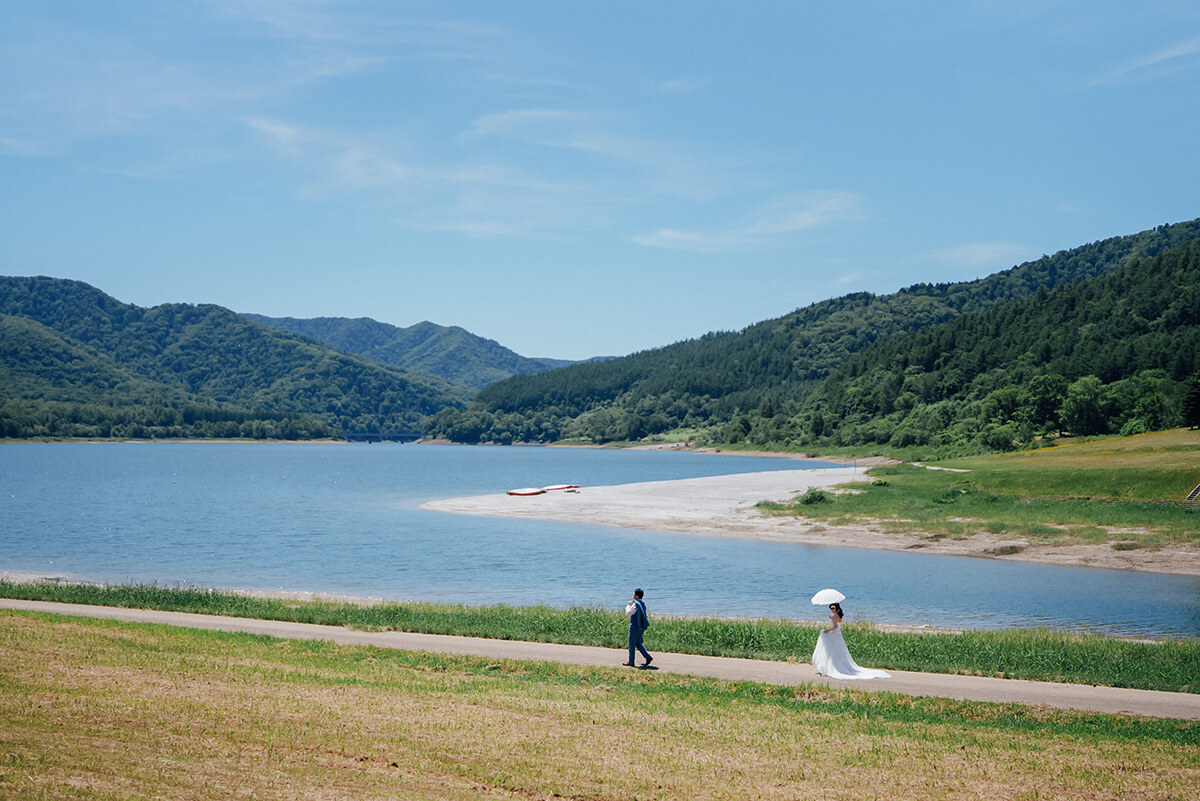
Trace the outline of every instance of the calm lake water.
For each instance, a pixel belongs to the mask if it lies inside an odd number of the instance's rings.
[[[513,487],[573,483],[590,486],[826,465],[734,455],[548,448],[338,444],[123,443],[119,444],[0,444],[0,570],[51,573],[82,580],[267,590],[304,590],[393,599],[478,603],[621,606],[634,585],[644,587],[653,613],[819,620],[822,610],[808,603],[813,592],[829,585],[845,592],[847,614],[880,622],[982,628],[1037,626],[1123,635],[1200,636],[1200,579],[939,556],[710,538],[610,527],[472,517],[420,510],[418,505],[433,498],[502,492]]]

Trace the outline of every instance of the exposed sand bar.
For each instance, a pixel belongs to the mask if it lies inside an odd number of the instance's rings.
[[[1178,548],[1115,550],[1111,544],[1048,545],[979,534],[963,539],[930,539],[922,532],[888,532],[876,521],[834,526],[790,516],[775,516],[755,508],[760,501],[786,501],[810,487],[828,488],[870,480],[865,474],[867,466],[799,470],[782,470],[690,479],[582,488],[578,493],[555,491],[533,496],[511,496],[504,493],[437,500],[421,505],[426,509],[472,515],[608,525],[657,531],[713,536],[740,537],[820,545],[898,550],[1066,565],[1200,576],[1200,550]],[[1016,546],[1022,550],[1016,553],[996,553]]]
[[[582,488],[578,493],[555,491],[533,496],[488,495],[437,500],[422,504],[425,509],[474,515],[549,520],[565,522],[599,524],[679,533],[783,539],[798,531],[797,521],[770,517],[754,509],[758,501],[784,500],[811,487],[829,488],[852,481],[865,481],[865,468],[845,467],[807,470],[781,470],[699,478]]]

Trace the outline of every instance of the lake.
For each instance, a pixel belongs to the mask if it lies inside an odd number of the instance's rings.
[[[243,589],[312,591],[391,599],[517,605],[541,603],[556,606],[622,606],[634,586],[644,587],[653,613],[819,620],[823,610],[808,603],[813,592],[830,585],[846,593],[848,620],[974,628],[1043,627],[1119,635],[1190,636],[1200,635],[1200,579],[931,555],[703,537],[601,526],[463,516],[418,509],[432,498],[498,493],[514,487],[567,483],[599,485],[822,466],[826,463],[724,454],[560,448],[318,443],[165,443],[39,444],[0,444],[0,570],[57,574],[78,580]]]

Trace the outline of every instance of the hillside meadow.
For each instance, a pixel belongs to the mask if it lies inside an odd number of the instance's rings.
[[[930,799],[997,798],[1182,799],[1193,795],[1200,772],[1200,724],[808,687],[785,688],[611,669],[439,656],[148,625],[8,612],[0,620],[0,796],[17,799],[224,798],[587,799]]]
[[[1200,545],[1200,507],[1183,501],[1200,482],[1200,431],[1183,428],[1124,437],[1110,437],[1016,453],[942,460],[928,464],[902,464],[871,469],[871,485],[854,485],[848,492],[802,497],[788,503],[760,504],[764,510],[794,514],[835,524],[868,520],[886,530],[920,532],[929,539],[966,538],[983,532],[1011,541],[1014,549],[1030,544],[1107,543],[1118,550]]]

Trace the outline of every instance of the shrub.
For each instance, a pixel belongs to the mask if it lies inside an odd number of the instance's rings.
[[[825,503],[830,501],[830,496],[826,491],[816,487],[809,487],[802,496],[798,499],[799,504],[809,505],[819,503]]]

